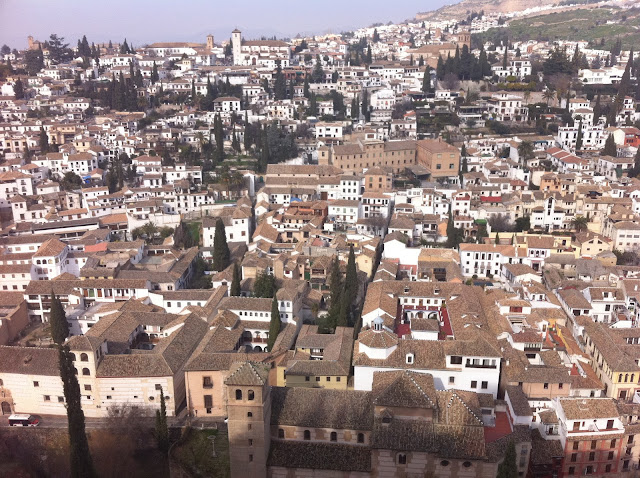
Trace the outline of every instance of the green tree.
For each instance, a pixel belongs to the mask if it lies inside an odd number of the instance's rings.
[[[70,454],[71,476],[75,478],[94,477],[95,473],[86,435],[84,416],[81,405],[81,398],[79,385],[74,367],[73,358],[68,346],[64,344],[69,334],[65,312],[59,299],[52,291],[50,323],[52,338],[58,349],[59,357],[59,367],[67,409],[68,429],[70,444]]]
[[[276,71],[274,85],[274,98],[277,100],[281,100],[285,99],[286,95],[286,85],[284,75],[282,69],[280,60],[276,60]]]
[[[343,283],[339,260],[336,255],[332,262],[329,274],[330,300],[330,305],[328,313],[329,315],[327,326],[331,329],[336,327],[341,310],[341,299],[343,291]]]
[[[497,245],[501,244],[500,243],[499,233],[496,232],[495,243]]]
[[[170,444],[165,399],[162,387],[160,390],[160,409],[156,410],[155,427],[154,433],[158,449],[164,456],[168,455]]]
[[[69,60],[73,56],[73,52],[68,47],[68,43],[64,43],[64,37],[60,37],[56,34],[51,34],[49,40],[45,42],[45,46],[49,49],[49,58],[52,62],[57,64]]]
[[[233,277],[230,289],[230,296],[241,296],[241,276],[240,269],[237,262],[235,262],[233,270]]]
[[[213,254],[213,269],[216,271],[222,271],[230,265],[230,252],[227,241],[225,226],[221,218],[218,217],[215,228],[215,232]]]
[[[576,232],[580,232],[588,229],[589,220],[587,217],[583,216],[577,216],[571,221],[572,227]]]
[[[279,333],[281,328],[281,322],[279,310],[278,305],[278,301],[275,294],[272,301],[271,316],[269,330],[269,335],[267,345],[267,350],[271,351]]]
[[[486,224],[480,224],[477,231],[476,238],[477,242],[480,244],[484,243],[484,238],[488,237],[487,227]]]
[[[155,84],[158,80],[159,82],[159,75],[157,65],[155,61],[153,63],[152,72],[150,78],[152,84]]]
[[[533,144],[529,141],[522,141],[517,148],[519,156],[525,165],[527,160],[533,159],[534,155],[534,148]]]
[[[254,282],[253,289],[253,293],[254,297],[263,298],[270,298],[274,297],[276,290],[276,285],[274,276],[265,272],[259,273]]]
[[[422,88],[423,93],[429,93],[431,90],[431,80],[430,73],[431,67],[427,66],[424,73],[423,77]]]
[[[28,50],[25,54],[25,65],[27,72],[30,76],[35,76],[38,72],[44,68],[44,57],[41,48],[33,50]]]
[[[380,41],[380,37],[378,32],[377,29],[378,28],[374,28],[373,37],[372,35],[372,40],[375,44],[376,43]]]
[[[576,143],[575,148],[576,152],[580,151],[582,148],[583,140],[583,136],[582,127],[583,125],[581,120],[580,120],[576,139]]]
[[[69,328],[64,309],[61,302],[52,291],[51,304],[50,320],[49,320],[52,338],[55,344],[62,346],[69,335]]]
[[[357,296],[359,288],[359,284],[353,244],[351,244],[348,259],[344,285],[343,298],[346,303],[346,317],[345,317],[347,325],[353,326],[355,321],[354,310],[355,301],[357,301]]]
[[[605,143],[604,149],[603,149],[601,153],[602,155],[616,157],[617,155],[617,149],[616,144],[614,138],[612,134],[609,134],[609,135]]]
[[[224,149],[224,131],[222,121],[220,115],[216,114],[214,121],[214,135],[216,146],[216,161],[219,165],[223,161],[225,156]]]
[[[530,224],[530,217],[528,216],[524,216],[515,219],[515,230],[519,232],[525,232],[529,231],[531,227]]]
[[[20,78],[18,78],[15,83],[14,86],[14,94],[16,99],[24,99],[24,86]]]
[[[322,65],[322,61],[320,57],[320,55],[316,55],[316,61],[312,74],[312,81],[315,83],[319,83],[323,82],[324,78],[324,71]]]
[[[60,374],[63,384],[63,390],[66,404],[68,423],[68,427],[70,450],[69,452],[71,473],[71,478],[84,478],[96,476],[86,434],[85,425],[85,419],[81,404],[81,396],[80,389],[73,361],[73,357],[67,345],[58,345]]]
[[[513,441],[510,441],[507,447],[505,455],[503,462],[499,465],[497,474],[497,478],[514,478],[518,477],[518,471],[516,459],[517,458],[516,453],[515,445]]]
[[[50,150],[50,146],[49,139],[48,135],[43,126],[41,126],[39,136],[39,145],[41,154],[45,154],[49,152]]]

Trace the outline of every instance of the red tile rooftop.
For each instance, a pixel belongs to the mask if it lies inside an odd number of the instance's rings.
[[[490,443],[498,440],[499,439],[512,433],[512,428],[508,416],[506,412],[495,412],[496,418],[494,427],[490,427],[484,426],[484,432],[485,442]]]

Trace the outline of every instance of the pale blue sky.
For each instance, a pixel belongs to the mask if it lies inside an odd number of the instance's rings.
[[[213,33],[217,43],[230,36],[230,32],[236,27],[240,28],[247,39],[264,35],[293,36],[297,34],[335,32],[366,26],[376,22],[400,21],[413,17],[418,12],[436,9],[446,3],[456,3],[449,0],[405,0],[401,1],[375,0],[171,0],[0,0],[0,44],[7,44],[13,48],[24,49],[27,44],[26,37],[30,34],[43,41],[52,33],[64,36],[69,43],[75,44],[78,37],[86,34],[89,42],[120,41],[125,37],[136,46],[157,41],[204,41],[207,33]]]

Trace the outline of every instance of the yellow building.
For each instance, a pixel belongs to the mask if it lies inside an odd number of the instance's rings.
[[[288,352],[277,367],[277,386],[290,387],[321,388],[347,390],[351,366],[351,357],[353,345],[353,328],[343,327],[337,327],[334,334],[319,334],[317,325],[303,325],[298,336],[294,350]]]

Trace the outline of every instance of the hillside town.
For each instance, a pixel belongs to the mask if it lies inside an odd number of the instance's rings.
[[[512,40],[490,32],[519,16],[473,12],[464,20],[412,20],[311,37],[248,39],[238,28],[222,39],[209,35],[201,43],[167,42],[133,45],[124,39],[99,43],[53,35],[0,51],[0,427],[19,414],[39,417],[41,423],[67,416],[72,434],[72,410],[98,424],[129,408],[149,416],[227,430],[230,477],[503,477],[639,476],[640,456],[640,53],[619,37],[592,41]]]

